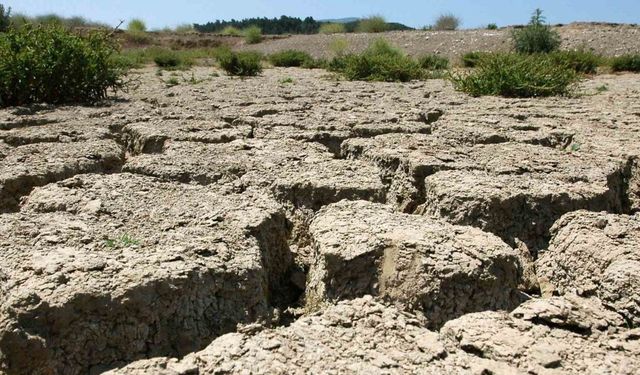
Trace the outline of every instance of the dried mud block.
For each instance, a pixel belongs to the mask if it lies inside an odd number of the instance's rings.
[[[287,327],[269,330],[250,332],[251,327],[246,327],[246,333],[233,333],[220,337],[205,349],[181,359],[158,358],[137,362],[107,374],[114,375],[138,375],[147,374],[172,375],[192,373],[206,374],[223,373],[238,374],[242,373],[271,374],[326,374],[330,373],[357,374],[446,373],[446,363],[452,359],[446,359],[445,349],[438,341],[438,335],[422,327],[420,320],[413,316],[375,301],[370,296],[349,301],[344,301],[328,308],[323,312],[302,318]],[[461,368],[460,373],[472,373]]]
[[[442,218],[454,224],[475,226],[485,231],[496,234],[512,246],[519,240],[523,242],[532,250],[544,248],[549,240],[549,230],[555,221],[565,213],[579,209],[598,210],[616,210],[617,193],[609,189],[605,184],[591,183],[587,181],[577,181],[572,183],[552,178],[546,174],[492,174],[482,171],[442,171],[429,176],[425,180],[425,204],[419,208],[418,213]]]
[[[625,317],[630,325],[638,327],[640,322],[640,214],[633,216],[581,211],[577,211],[565,215],[557,221],[551,229],[552,237],[548,250],[542,253],[536,264],[537,272],[543,292],[548,295],[557,294],[561,295],[573,292],[586,296],[598,296],[607,306]]]
[[[20,197],[28,193],[34,187],[65,179],[78,174],[91,173],[110,173],[118,170],[123,163],[124,153],[118,144],[111,140],[95,140],[84,142],[31,144],[12,148],[0,146],[0,154],[4,154],[4,157],[0,157],[0,212],[15,211],[18,207]]]
[[[376,201],[384,201],[386,188],[381,179],[378,168],[363,162],[355,162],[337,159],[322,145],[315,143],[306,143],[289,139],[277,140],[260,140],[255,139],[222,144],[205,144],[194,142],[173,142],[168,144],[163,154],[141,155],[131,158],[124,167],[126,171],[159,177],[163,179],[204,184],[233,182],[243,187],[254,186],[270,188],[278,198],[292,202],[295,206],[304,206],[315,209],[342,199],[362,199]]]
[[[108,126],[96,125],[92,123],[91,119],[79,120],[47,123],[41,125],[18,127],[7,130],[0,130],[0,139],[12,146],[19,146],[36,143],[66,143],[108,139],[113,137]]]
[[[237,323],[248,323],[269,318],[271,305],[288,291],[285,276],[292,259],[287,246],[286,218],[279,205],[260,193],[246,192],[242,194],[223,195],[210,188],[172,183],[163,183],[148,177],[125,174],[80,176],[34,190],[19,213],[0,215],[0,276],[1,305],[0,309],[0,369],[8,374],[82,374],[114,364],[157,355],[181,355],[203,348],[217,336],[234,330]]]
[[[638,330],[627,330],[621,317],[605,308],[595,299],[583,299],[572,295],[565,298],[536,299],[528,301],[509,314],[502,312],[486,312],[469,314],[448,322],[440,331],[441,342],[450,351],[460,350],[479,358],[504,363],[515,368],[511,373],[551,374],[634,374],[640,371],[640,342],[638,338]]]
[[[247,138],[251,133],[252,130],[250,126],[234,126],[222,121],[202,121],[162,120],[158,121],[140,122],[127,125],[123,128],[128,149],[134,154],[145,153],[157,153],[162,152],[165,142],[169,140],[174,141],[187,141],[207,143],[224,143],[239,139]]]
[[[455,226],[442,221],[414,215],[395,213],[387,206],[360,201],[343,201],[321,209],[311,223],[309,230],[315,257],[308,277],[306,301],[311,307],[323,302],[358,297],[369,293],[385,298],[408,310],[416,309],[424,312],[431,327],[438,327],[446,321],[470,312],[492,309],[511,309],[520,301],[516,289],[520,271],[516,252],[496,236],[471,227]]]

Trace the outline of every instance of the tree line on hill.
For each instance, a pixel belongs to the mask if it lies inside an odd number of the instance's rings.
[[[303,19],[295,17],[289,17],[284,15],[279,18],[250,18],[239,20],[232,19],[231,21],[218,20],[204,24],[194,24],[194,29],[199,32],[219,33],[228,27],[233,27],[239,29],[243,29],[252,26],[256,26],[260,27],[263,33],[276,35],[285,34],[313,34],[318,33],[322,25],[329,22],[317,21],[312,17],[307,17]],[[388,23],[388,30],[409,30],[411,28],[399,23]],[[359,21],[353,21],[344,24],[346,32],[354,32],[358,25]]]

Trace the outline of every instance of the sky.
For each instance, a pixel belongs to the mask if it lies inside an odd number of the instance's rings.
[[[595,21],[625,23],[640,23],[640,0],[359,0],[208,0],[1,0],[4,5],[12,8],[14,13],[23,13],[31,16],[52,13],[64,16],[82,16],[90,20],[102,22],[116,26],[121,19],[142,18],[150,29],[189,23],[204,23],[218,19],[228,20],[255,17],[278,17],[282,15],[301,17],[311,16],[318,20],[325,19],[382,15],[389,21],[400,22],[413,27],[420,27],[431,24],[440,14],[451,13],[461,18],[463,28],[485,27],[490,22],[501,26],[526,23],[535,7],[543,9],[548,21],[553,24],[581,21]]]

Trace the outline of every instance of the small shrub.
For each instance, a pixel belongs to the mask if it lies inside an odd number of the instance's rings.
[[[346,28],[344,24],[338,23],[325,23],[320,26],[319,31],[320,34],[331,34],[346,33]]]
[[[55,104],[62,103],[91,103],[106,98],[109,89],[122,89],[124,84],[121,78],[125,71],[113,57],[118,51],[117,45],[111,36],[103,32],[92,32],[83,36],[74,34],[60,26],[38,26],[26,25],[18,29],[11,28],[5,33],[0,34],[0,106],[26,105],[30,103],[43,102]]]
[[[164,49],[157,49],[154,55],[153,60],[156,65],[161,68],[168,69],[188,68],[192,65],[192,61],[184,56],[178,52]]]
[[[127,31],[131,32],[132,33],[143,33],[147,31],[147,28],[145,22],[140,19],[133,19],[128,23],[127,27]]]
[[[241,36],[242,34],[241,30],[238,29],[238,28],[231,26],[226,26],[220,33],[221,35],[228,36]]]
[[[375,40],[362,54],[352,54],[334,58],[329,65],[330,70],[341,73],[349,80],[380,81],[394,82],[395,81],[405,82],[415,79],[423,78],[424,74],[418,63],[393,46],[383,39]]]
[[[419,58],[418,61],[419,65],[424,69],[431,70],[441,70],[449,68],[449,62],[447,58],[436,55],[426,55]]]
[[[466,67],[471,68],[476,67],[480,59],[484,58],[483,57],[489,55],[485,52],[472,51],[472,52],[465,53],[462,57],[463,66]]]
[[[269,60],[274,66],[279,67],[301,67],[305,65],[310,63],[313,59],[308,53],[302,51],[292,50],[287,50],[281,52],[275,53],[269,56]]]
[[[536,9],[529,23],[526,27],[519,29],[515,29],[512,34],[516,52],[529,54],[538,53],[548,53],[557,50],[560,46],[561,42],[559,34],[555,31],[551,29],[550,25],[545,24],[545,19],[540,9]]]
[[[244,36],[247,44],[255,44],[259,43],[263,40],[262,31],[259,27],[255,26],[250,26],[243,31]]]
[[[550,55],[555,64],[559,65],[564,64],[571,67],[573,69],[578,73],[587,74],[595,74],[598,66],[602,63],[602,57],[596,55],[591,52],[583,50],[574,50],[570,51],[558,51],[554,52]]]
[[[178,33],[190,33],[194,31],[194,29],[193,24],[181,24],[183,25],[179,25],[175,28],[175,32]]]
[[[625,55],[613,58],[611,61],[611,67],[614,72],[626,71],[635,72],[640,72],[640,54],[636,54],[632,55]]]
[[[233,52],[229,50],[224,50],[219,53],[217,57],[219,63],[222,69],[224,69],[229,75],[240,76],[256,76],[262,71],[261,60],[261,55],[255,52]]]
[[[461,22],[460,19],[452,14],[443,14],[437,18],[433,27],[435,30],[440,31],[455,30],[459,27]]]
[[[457,90],[468,93],[473,96],[494,95],[509,97],[539,97],[569,94],[579,77],[575,71],[567,65],[554,63],[552,57],[545,55],[491,54],[479,60],[476,71],[470,74],[462,75],[453,75],[451,78]]]
[[[356,30],[357,32],[368,33],[378,33],[388,31],[389,27],[384,17],[380,16],[370,16],[359,21]]]
[[[11,23],[11,8],[4,9],[6,8],[1,4],[0,5],[0,32],[2,32],[6,31],[9,27]]]
[[[493,23],[491,23],[487,25],[487,29],[490,30],[497,30],[498,28],[497,24]]]
[[[329,46],[329,48],[334,55],[334,56],[338,57],[344,55],[344,53],[347,49],[349,45],[348,41],[346,39],[342,38],[339,38],[332,40]]]

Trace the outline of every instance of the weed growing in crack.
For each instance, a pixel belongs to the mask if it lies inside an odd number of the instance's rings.
[[[140,241],[128,234],[124,234],[114,239],[105,239],[105,246],[108,248],[117,249],[122,248],[126,248],[140,245]]]

